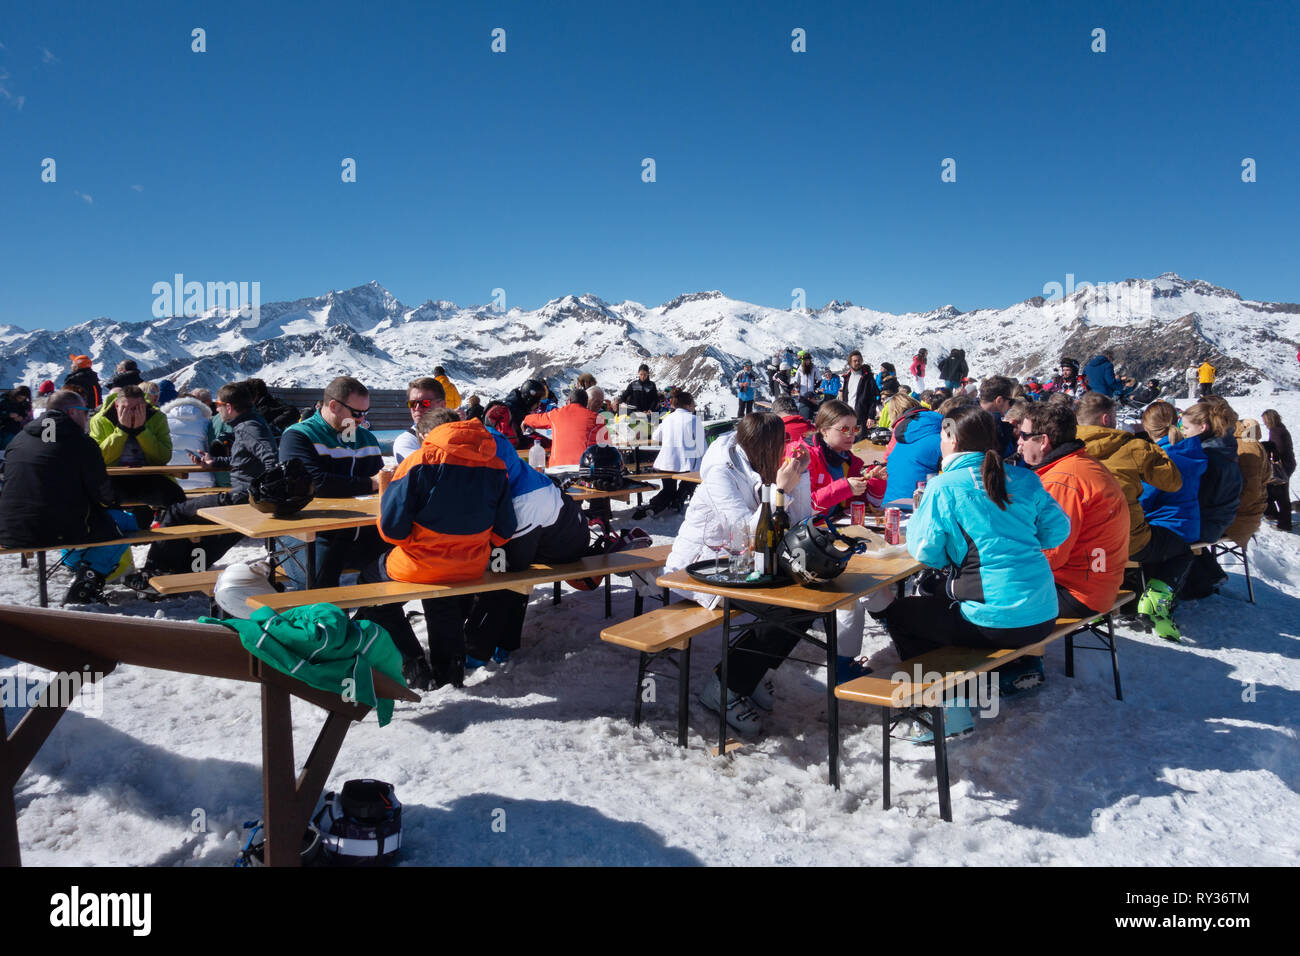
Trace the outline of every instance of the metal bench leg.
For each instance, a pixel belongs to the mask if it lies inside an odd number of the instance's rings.
[[[611,585],[612,575],[607,574],[604,579],[605,618],[612,618],[612,589]]]
[[[839,789],[838,764],[839,738],[838,707],[838,699],[835,695],[836,680],[837,634],[837,622],[834,612],[825,616],[825,629],[827,637],[827,695],[828,717],[828,755],[830,783],[835,789]]]
[[[1117,646],[1113,622],[1113,613],[1106,615],[1109,648],[1111,656],[1115,690],[1117,700],[1123,701],[1117,655]]]
[[[1243,548],[1241,553],[1246,580],[1248,590],[1248,594],[1250,603],[1255,603],[1253,592],[1253,584],[1250,573],[1248,561],[1246,554],[1247,548]]]
[[[46,562],[46,554],[44,550],[36,552],[37,560],[38,589],[39,599],[39,603],[41,607],[48,607],[48,592]]]
[[[29,565],[27,552],[22,552],[20,555],[20,567],[23,569],[27,569]]]
[[[645,652],[639,652],[634,702],[633,723],[634,727],[639,727],[641,722],[643,686],[649,658]]]
[[[634,616],[640,616],[643,612],[643,598],[639,590],[636,590],[634,585]]]
[[[553,586],[552,605],[559,605],[561,598],[561,582],[556,581]]]
[[[4,772],[0,779],[0,867],[16,867],[21,865],[21,861],[13,787],[17,777],[26,768],[10,767],[8,761],[0,760],[0,767]],[[8,740],[3,707],[0,707],[0,754],[12,747]]]
[[[1065,672],[1067,677],[1074,678],[1074,633],[1066,634],[1065,665]]]
[[[684,749],[687,745],[687,722],[689,703],[690,665],[691,644],[689,639],[685,646],[679,653],[678,714],[678,745]]]
[[[882,723],[882,771],[883,809],[888,810],[891,805],[891,790],[890,773],[891,769],[890,748],[890,725],[891,709],[887,707],[881,707]]]
[[[946,745],[946,731],[943,710],[943,705],[930,708],[935,750],[935,760],[941,818],[946,822],[952,822],[949,779]]]

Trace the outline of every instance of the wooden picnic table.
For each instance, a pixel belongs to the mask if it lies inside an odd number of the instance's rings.
[[[887,446],[879,445],[865,439],[856,443],[852,447],[852,452],[864,462],[869,465],[884,462]]]
[[[250,504],[221,506],[199,509],[196,515],[251,538],[273,540],[285,534],[306,542],[306,582],[308,588],[314,587],[316,574],[314,542],[318,533],[374,525],[379,515],[379,494],[355,498],[315,498],[301,511],[289,517],[281,518],[259,511]]]
[[[224,626],[68,611],[57,611],[0,605],[0,653],[64,675],[75,675],[78,687],[101,680],[121,663],[204,677],[257,683],[261,694],[262,788],[266,832],[265,863],[272,866],[299,866],[301,838],[352,723],[363,719],[370,708],[313,687],[262,662],[247,652],[236,633]],[[43,690],[36,706],[29,708],[12,731],[6,732],[4,708],[0,708],[0,866],[18,866],[20,858],[14,788],[72,701],[52,683]],[[320,707],[327,714],[300,772],[295,767],[292,696]],[[378,697],[418,703],[420,697],[376,670],[372,675]]]
[[[722,596],[723,651],[720,669],[720,685],[726,688],[733,613],[749,613],[761,622],[799,636],[825,649],[827,665],[828,750],[830,783],[838,789],[838,701],[835,695],[836,680],[837,630],[836,611],[876,591],[903,581],[924,567],[908,554],[882,558],[870,552],[851,558],[845,572],[825,585],[814,588],[795,583],[769,588],[738,588],[698,580],[682,569],[659,576],[656,583],[663,588]],[[719,714],[719,755],[729,752],[725,706]],[[826,637],[824,642],[815,640],[799,629],[819,619],[823,621]],[[777,619],[771,612],[778,608],[799,613]]]
[[[195,473],[211,473],[226,470],[200,465],[168,465],[112,466],[107,467],[107,472],[110,478],[125,477],[168,476],[172,477],[183,478]]]

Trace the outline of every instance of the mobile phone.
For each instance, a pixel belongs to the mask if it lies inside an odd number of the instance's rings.
[[[197,463],[200,463],[202,460],[202,454],[193,450],[186,450],[191,459]]]

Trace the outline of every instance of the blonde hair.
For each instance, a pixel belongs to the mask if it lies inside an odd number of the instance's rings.
[[[1247,418],[1238,420],[1236,427],[1236,437],[1241,440],[1259,442],[1261,439],[1261,427],[1259,422],[1254,419]]]
[[[908,410],[921,407],[921,403],[907,394],[900,392],[889,399],[888,406],[891,422],[897,422]]]
[[[1182,412],[1181,417],[1184,422],[1195,425],[1204,425],[1212,434],[1216,431],[1213,416],[1213,406],[1202,402],[1198,402]]]
[[[1157,401],[1148,406],[1144,411],[1141,419],[1142,427],[1154,441],[1168,436],[1171,445],[1182,440],[1182,435],[1175,424],[1178,418],[1177,410],[1169,402]]]

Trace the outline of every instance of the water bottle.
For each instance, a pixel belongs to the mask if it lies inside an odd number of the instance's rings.
[[[528,455],[528,461],[530,466],[539,471],[545,472],[547,457],[546,451],[541,442],[540,438],[535,438]]]

